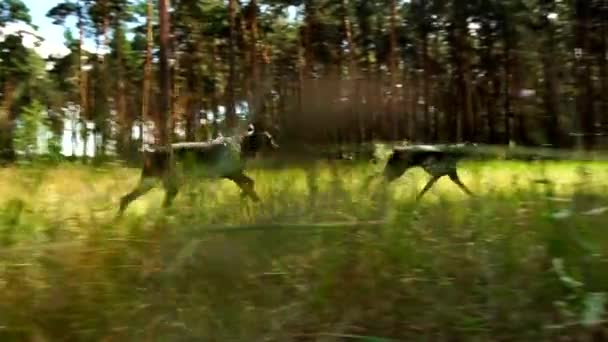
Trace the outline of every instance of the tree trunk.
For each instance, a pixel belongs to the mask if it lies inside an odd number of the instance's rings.
[[[494,57],[492,53],[494,47],[494,43],[490,38],[486,42],[485,52],[483,58],[484,69],[486,74],[485,77],[485,90],[488,132],[488,139],[490,143],[496,143],[496,134],[497,98],[499,95],[499,88],[496,75],[496,69],[494,65]]]
[[[411,70],[411,76],[409,84],[410,90],[410,102],[411,106],[410,113],[410,121],[408,125],[409,127],[408,138],[413,141],[419,142],[424,141],[425,137],[419,134],[420,130],[420,126],[418,117],[419,87],[419,80],[417,72],[415,70]]]
[[[577,115],[581,121],[581,126],[583,137],[583,147],[588,150],[593,147],[595,139],[595,121],[593,106],[593,87],[591,82],[590,49],[590,40],[589,33],[591,21],[589,0],[577,0],[575,6],[576,23],[575,36],[576,42],[578,63],[576,63],[576,74],[578,93],[576,97],[576,103]]]
[[[213,117],[212,128],[212,138],[214,139],[220,136],[220,129],[218,119],[218,110],[220,101],[218,92],[217,85],[214,85],[212,92],[210,101],[210,105],[212,110]],[[214,42],[211,42],[210,47],[210,61],[211,59],[210,68],[210,74],[215,75],[217,71],[216,64],[216,47]]]
[[[511,129],[511,118],[513,117],[513,113],[511,103],[512,96],[511,93],[512,60],[512,44],[511,33],[508,27],[504,27],[504,32],[503,38],[504,52],[504,125],[504,144],[510,144],[512,136]]]
[[[129,148],[131,133],[131,125],[132,121],[128,114],[126,99],[126,90],[124,72],[124,54],[122,50],[122,43],[123,35],[121,23],[117,22],[114,30],[116,45],[116,74],[117,86],[115,96],[117,107],[117,114],[119,123],[118,152],[123,157],[127,157]]]
[[[608,129],[608,51],[608,0],[601,0],[601,12],[600,19],[601,17],[600,38],[600,50],[597,56],[600,79],[600,98],[601,103],[600,105],[603,134],[606,134]]]
[[[315,71],[315,49],[313,45],[313,38],[316,32],[317,19],[316,16],[317,16],[316,9],[314,4],[314,0],[305,0],[304,3],[305,4],[304,13],[303,42],[306,78],[313,78]]]
[[[356,50],[355,43],[353,37],[353,31],[349,13],[349,5],[348,0],[341,0],[342,19],[342,23],[344,32],[345,39],[348,47],[349,52],[347,56],[348,73],[350,80],[354,81],[357,76],[357,70],[355,58],[356,58]]]
[[[450,40],[452,59],[455,67],[457,90],[457,95],[462,101],[459,110],[457,134],[457,141],[474,139],[472,91],[471,72],[470,68],[471,62],[469,59],[469,49],[467,20],[466,9],[466,1],[462,0],[454,2],[451,19],[452,27],[448,33]]]
[[[421,60],[421,64],[423,71],[423,92],[424,102],[423,107],[424,127],[423,136],[425,140],[428,140],[430,137],[429,131],[431,126],[430,111],[429,104],[430,100],[429,96],[430,92],[429,69],[428,65],[429,53],[429,46],[428,31],[424,27],[421,35],[422,47]]]
[[[160,78],[160,88],[161,92],[160,97],[160,101],[161,107],[159,113],[158,127],[159,137],[159,144],[169,146],[170,142],[170,138],[168,124],[168,120],[171,113],[171,85],[169,59],[170,49],[170,19],[168,9],[169,11],[169,0],[159,0],[159,15],[160,37],[160,56],[159,60]]]
[[[228,43],[229,47],[229,57],[228,55],[229,71],[228,80],[225,93],[226,99],[226,123],[228,131],[232,134],[236,128],[237,124],[237,119],[235,107],[236,98],[235,94],[236,80],[236,44],[237,46],[236,37],[237,28],[236,25],[237,5],[236,0],[228,0],[229,12],[229,39]]]
[[[146,37],[147,39],[146,51],[142,91],[142,99],[140,136],[142,145],[143,146],[145,139],[144,135],[147,133],[144,130],[145,124],[150,118],[149,107],[150,109],[150,96],[152,77],[152,50],[154,45],[153,28],[153,0],[147,0],[147,20],[146,18],[147,33]]]
[[[10,80],[5,80],[4,84],[2,105],[0,109],[0,161],[13,162],[16,156],[13,143],[14,129],[14,121],[11,114],[12,102],[13,104],[14,87]]]
[[[475,119],[473,108],[472,88],[473,86],[471,78],[470,62],[466,54],[462,61],[461,88],[464,96],[463,135],[462,135],[465,141],[470,141],[475,139],[476,132]],[[464,40],[467,38],[463,37],[461,38]]]
[[[84,20],[83,5],[81,1],[77,1],[78,13],[77,24],[79,31],[78,60],[78,76],[80,100],[79,103],[80,108],[79,117],[80,122],[82,122],[82,135],[84,138],[85,143],[83,156],[83,160],[86,160],[86,144],[88,132],[86,123],[87,119],[87,103],[86,80],[84,75],[83,64],[84,51],[83,47],[84,41]],[[73,149],[73,156],[77,152]]]
[[[550,144],[557,146],[560,142],[559,117],[559,105],[558,101],[559,95],[556,62],[555,43],[555,29],[552,23],[547,20],[545,14],[546,26],[546,34],[542,56],[544,79],[544,89],[545,125],[546,129],[547,139]]]
[[[249,41],[249,53],[250,73],[251,71],[249,86],[249,109],[251,117],[256,126],[265,126],[265,115],[261,111],[261,104],[263,91],[258,62],[258,51],[257,47],[258,43],[258,7],[257,0],[250,0],[248,11],[249,30],[250,34]]]
[[[425,71],[426,84],[425,84],[429,105],[433,104],[434,109],[433,116],[432,139],[432,141],[436,142],[440,141],[441,137],[441,119],[440,114],[441,100],[437,100],[435,93],[430,90],[436,88],[436,87],[431,76],[431,72],[430,68],[428,64],[429,55],[427,53],[426,61],[426,65],[427,71]],[[434,39],[433,54],[437,60],[441,55],[441,48],[442,44],[440,36],[436,34]]]
[[[186,127],[185,132],[187,141],[195,141],[196,137],[196,133],[201,105],[201,101],[197,95],[197,86],[200,82],[197,76],[198,75],[194,68],[199,63],[192,58],[194,57],[196,52],[196,46],[190,46],[190,51],[187,53],[191,56],[185,59],[186,62],[184,66],[185,70],[188,70],[186,77],[186,89],[185,94],[186,98],[185,103],[185,111],[184,111],[186,123]]]
[[[389,132],[385,132],[390,136],[392,140],[396,140],[398,136],[398,118],[396,109],[397,89],[398,72],[397,39],[398,30],[397,23],[398,18],[397,7],[397,0],[390,0],[390,16],[389,20],[390,24],[390,33],[389,37],[390,41],[389,62],[390,82],[390,95],[388,107],[389,109],[390,121],[387,120],[393,128]]]
[[[353,31],[349,11],[349,5],[348,0],[341,0],[342,23],[344,34],[344,40],[346,41],[348,52],[345,57],[347,66],[347,86],[349,115],[348,120],[351,124],[348,129],[350,130],[351,140],[360,144],[363,140],[363,134],[362,112],[359,105],[360,103],[360,89],[358,79],[358,73],[356,63],[356,50],[353,38]]]

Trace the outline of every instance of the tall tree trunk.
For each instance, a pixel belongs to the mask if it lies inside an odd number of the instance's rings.
[[[421,64],[423,71],[423,92],[424,102],[423,106],[424,128],[422,135],[425,140],[429,140],[430,136],[429,132],[431,125],[430,110],[429,106],[430,98],[430,87],[428,59],[429,59],[429,41],[427,29],[423,27],[421,35],[422,47],[421,60]]]
[[[374,51],[373,48],[373,31],[370,17],[374,10],[372,0],[362,0],[357,9],[357,18],[362,44],[361,48],[363,57],[362,66],[362,70],[364,74],[364,80],[362,80],[361,93],[361,97],[365,99],[365,103],[362,107],[362,112],[366,114],[362,118],[362,130],[366,141],[375,139],[375,132],[373,126],[373,116],[368,115],[375,110],[373,102],[375,95],[371,92],[373,79],[372,74],[372,64]]]
[[[182,77],[181,71],[180,58],[173,58],[173,64],[169,67],[171,78],[172,89],[171,104],[171,111],[169,119],[169,125],[170,129],[169,133],[172,141],[177,135],[176,127],[179,120],[181,118],[184,116],[184,110],[181,87]]]
[[[576,74],[578,93],[576,97],[576,108],[578,118],[581,120],[581,129],[583,136],[583,147],[588,150],[593,147],[595,139],[595,120],[593,108],[593,87],[591,82],[590,49],[590,40],[589,33],[591,21],[589,0],[576,0],[575,9],[576,22],[575,27],[575,34],[578,63],[576,63]]]
[[[248,9],[249,33],[249,60],[251,76],[250,74],[249,92],[249,108],[250,114],[256,126],[265,126],[266,122],[264,113],[262,113],[261,108],[262,95],[264,92],[262,85],[258,60],[258,9],[259,11],[257,0],[250,0]]]
[[[512,31],[509,26],[504,28],[503,38],[504,54],[504,127],[504,143],[509,144],[512,138],[511,119],[513,117],[512,104],[511,102],[512,98],[511,86],[512,68],[512,36],[511,38]]]
[[[386,132],[391,138],[392,140],[396,140],[398,136],[398,120],[396,108],[398,71],[397,41],[398,29],[397,22],[398,18],[397,7],[397,0],[390,0],[390,16],[389,20],[390,24],[390,29],[389,38],[390,42],[389,61],[390,83],[390,96],[388,105],[390,117],[390,123],[392,128],[390,132]]]
[[[214,139],[220,136],[220,130],[218,118],[219,102],[220,104],[218,89],[215,83],[211,95],[210,103],[212,110],[213,117],[212,128],[212,138]],[[210,74],[215,75],[217,71],[216,64],[216,55],[217,55],[215,42],[211,42],[209,50],[210,50],[210,61],[211,59],[210,68]]]
[[[468,33],[466,9],[466,0],[460,0],[453,3],[452,18],[452,27],[447,34],[450,36],[452,58],[455,64],[458,97],[462,100],[460,110],[459,121],[457,135],[457,140],[471,140],[475,135],[473,124],[474,120],[473,115],[472,88],[469,50]]]
[[[115,96],[117,107],[117,113],[119,125],[119,135],[118,139],[119,153],[123,157],[127,157],[127,153],[129,149],[132,119],[128,115],[126,96],[126,90],[124,72],[124,53],[122,49],[123,29],[121,23],[117,22],[114,31],[116,46],[116,76],[117,86]]]
[[[560,142],[559,115],[559,105],[558,101],[559,95],[555,47],[556,43],[555,38],[555,29],[552,23],[548,20],[546,14],[544,17],[546,28],[546,37],[543,45],[542,58],[544,78],[544,93],[545,123],[547,139],[550,144],[557,146]],[[554,11],[554,5],[549,7],[547,13]]]
[[[5,161],[10,162],[14,161],[16,156],[13,143],[14,131],[14,122],[11,111],[13,102],[14,90],[13,84],[11,80],[4,80],[3,98],[2,105],[0,109],[0,161]]]
[[[160,57],[159,61],[160,77],[160,88],[161,92],[160,97],[160,102],[161,106],[159,116],[158,124],[159,140],[159,144],[169,146],[170,142],[170,136],[169,132],[171,131],[168,127],[168,120],[171,113],[171,86],[169,58],[170,50],[170,31],[169,0],[159,0],[159,15],[160,37]]]
[[[200,84],[198,74],[195,70],[195,66],[200,64],[196,58],[195,59],[197,47],[193,44],[189,44],[189,49],[187,52],[188,56],[184,57],[185,62],[183,66],[187,73],[185,76],[186,80],[186,89],[185,94],[186,98],[185,103],[185,111],[184,111],[186,123],[186,127],[185,132],[187,141],[194,141],[196,137],[197,119],[198,121],[201,106],[201,102],[197,93],[197,85]]]
[[[83,63],[84,51],[83,47],[84,43],[84,6],[81,0],[76,3],[78,7],[77,20],[77,24],[79,32],[78,57],[78,71],[79,93],[80,97],[79,104],[80,108],[79,119],[82,125],[82,134],[85,143],[83,157],[84,161],[86,158],[86,144],[88,132],[86,123],[87,121],[87,103],[86,80],[84,76]],[[76,150],[73,150],[73,155],[76,156]]]
[[[355,43],[353,37],[353,30],[349,12],[349,5],[348,0],[341,0],[342,22],[344,33],[345,38],[348,48],[349,53],[347,55],[348,74],[350,79],[354,81],[356,79],[358,72],[356,64],[356,48]]]
[[[600,50],[597,55],[600,79],[600,97],[601,105],[600,105],[603,134],[608,133],[608,55],[608,0],[601,0],[601,12],[600,16],[601,20],[600,35]]]
[[[499,89],[498,80],[495,64],[495,56],[493,55],[494,43],[493,39],[489,37],[492,33],[488,31],[488,36],[485,40],[485,50],[482,59],[485,72],[485,100],[487,114],[488,136],[489,143],[496,143],[496,128],[497,104],[497,99],[499,95]]]
[[[424,140],[427,138],[420,134],[420,126],[418,112],[419,108],[418,104],[419,100],[419,79],[418,74],[415,70],[411,70],[409,75],[411,75],[409,84],[410,92],[410,102],[411,106],[410,113],[410,121],[408,125],[409,127],[408,138],[413,141],[419,142]]]
[[[315,67],[314,48],[312,42],[316,21],[316,14],[315,9],[313,4],[315,0],[305,0],[304,2],[305,6],[304,11],[305,12],[304,17],[303,38],[302,43],[304,55],[306,78],[312,78],[314,74]]]
[[[237,44],[236,40],[237,36],[236,34],[237,30],[236,24],[237,8],[237,0],[228,0],[229,12],[229,39],[228,43],[229,47],[229,57],[228,55],[229,71],[228,80],[225,93],[226,99],[226,120],[227,128],[231,135],[236,128],[237,124],[236,107],[235,109],[236,95],[235,91],[236,83],[236,50]]]
[[[303,97],[304,93],[305,81],[307,74],[307,70],[308,66],[306,58],[306,27],[301,33],[300,40],[298,46],[298,68],[297,91],[297,105],[298,121],[304,116]]]
[[[141,124],[140,131],[140,135],[142,146],[143,146],[145,140],[144,133],[145,135],[144,128],[146,123],[150,118],[149,107],[150,109],[150,97],[152,77],[152,51],[154,43],[153,30],[153,0],[147,0],[147,17],[146,21],[147,31],[146,39],[147,39],[143,81],[142,92],[142,103],[140,123]]]
[[[357,145],[363,141],[364,137],[362,112],[359,105],[360,97],[359,98],[360,90],[358,79],[358,72],[356,64],[356,50],[353,38],[353,31],[350,17],[348,0],[341,0],[342,24],[344,35],[344,40],[346,41],[348,52],[345,57],[346,60],[347,70],[348,99],[349,115],[348,121],[353,124],[348,126],[351,133],[351,140],[358,143]]]
[[[108,1],[103,1],[101,12],[103,16],[101,30],[96,37],[96,49],[97,53],[96,64],[96,76],[95,83],[92,87],[92,95],[89,97],[91,102],[89,106],[92,110],[91,116],[95,124],[95,150],[96,156],[101,157],[105,156],[106,152],[106,146],[108,139],[108,131],[105,123],[108,115],[107,104],[107,82],[109,79],[109,71],[107,65],[107,54],[100,55],[101,47],[105,48],[109,48],[109,34],[108,36],[110,18],[109,17]]]
[[[473,110],[473,96],[472,91],[473,85],[471,77],[470,62],[466,53],[462,61],[461,89],[464,96],[464,105],[463,136],[466,141],[470,141],[475,139],[476,131],[475,122],[475,118]],[[464,41],[466,40],[466,35],[460,38]],[[463,43],[463,47],[468,44]],[[463,50],[467,51],[467,47]]]
[[[425,86],[426,96],[428,99],[429,105],[433,104],[434,109],[433,116],[432,141],[436,142],[440,141],[441,137],[441,123],[440,112],[439,107],[441,107],[441,100],[437,100],[435,96],[435,92],[432,92],[431,89],[435,89],[435,83],[433,81],[430,68],[428,64],[429,54],[427,54],[426,60],[426,64],[425,79],[426,77]],[[441,39],[439,34],[435,34],[433,46],[433,51],[432,55],[437,59],[441,57],[441,48],[442,44]]]

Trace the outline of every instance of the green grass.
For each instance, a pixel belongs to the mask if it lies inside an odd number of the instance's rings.
[[[561,336],[584,338],[602,332],[604,295],[608,289],[608,209],[608,163],[544,163],[486,162],[462,164],[461,178],[479,196],[470,199],[446,179],[441,181],[417,204],[412,200],[427,178],[421,170],[412,170],[388,189],[364,185],[365,178],[383,167],[340,164],[278,170],[250,170],[263,204],[243,202],[235,185],[227,181],[194,181],[182,189],[172,209],[161,211],[163,192],[156,189],[130,206],[122,220],[114,220],[118,199],[136,184],[139,170],[115,167],[93,168],[65,164],[55,168],[17,167],[0,169],[0,340],[5,341],[484,341],[525,341],[556,340]]]

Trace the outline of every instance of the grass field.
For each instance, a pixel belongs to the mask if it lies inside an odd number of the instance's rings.
[[[263,200],[260,205],[242,201],[235,185],[227,181],[193,181],[182,189],[172,209],[161,211],[163,192],[157,189],[132,204],[122,219],[114,220],[119,197],[136,185],[139,170],[117,167],[92,168],[69,163],[51,168],[24,166],[0,169],[0,341],[476,341],[584,340],[603,337],[605,297],[608,286],[608,163],[547,162],[543,163],[494,162],[462,163],[461,179],[478,195],[470,199],[446,179],[441,181],[417,204],[412,200],[427,179],[422,170],[412,170],[387,190],[373,184],[367,188],[363,181],[383,165],[322,164],[293,169],[249,171]]]

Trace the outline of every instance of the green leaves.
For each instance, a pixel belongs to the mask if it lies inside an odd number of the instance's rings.
[[[69,0],[59,4],[52,8],[47,12],[47,17],[54,19],[53,23],[57,25],[64,25],[67,18],[72,15],[77,15],[80,8],[77,4]]]
[[[40,102],[34,100],[33,102],[24,108],[20,116],[19,123],[15,133],[15,145],[16,149],[24,154],[28,157],[32,157],[37,151],[38,147],[38,139],[40,131],[40,127],[42,122],[42,113],[44,109]]]
[[[4,26],[8,23],[21,21],[30,24],[31,22],[31,17],[29,13],[29,10],[25,4],[20,0],[0,0],[0,27]]]

